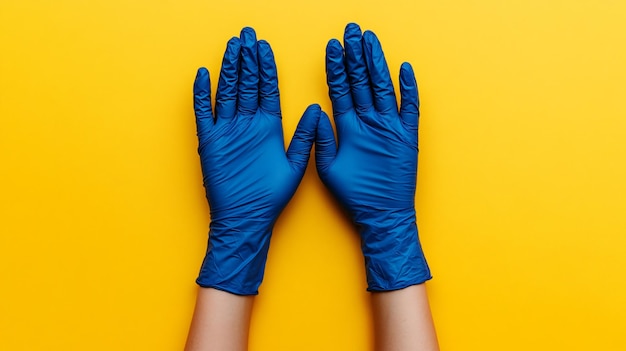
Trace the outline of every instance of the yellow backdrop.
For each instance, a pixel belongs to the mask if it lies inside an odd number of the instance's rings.
[[[427,284],[442,350],[626,350],[626,2],[606,0],[552,1],[539,0],[425,1],[175,1],[73,0],[41,1],[3,0],[0,5],[0,350],[178,350],[184,344],[195,297],[195,279],[205,248],[209,218],[197,155],[191,90],[197,66],[206,65],[216,81],[226,41],[248,24],[273,45],[277,59],[287,144],[306,105],[317,102],[330,111],[324,72],[324,48],[329,38],[341,37],[346,23],[353,21],[376,32],[382,41],[394,79],[403,60],[414,64],[422,102],[417,210],[422,241],[435,278]],[[313,166],[309,167],[301,186],[276,226],[265,279],[254,309],[250,350],[371,350],[372,327],[358,238],[319,180]]]

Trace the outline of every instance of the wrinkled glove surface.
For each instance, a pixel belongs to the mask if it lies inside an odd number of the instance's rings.
[[[228,42],[224,56],[217,90],[215,115],[212,110],[209,71],[204,68],[199,68],[194,85],[194,104],[204,185],[211,212],[210,230],[207,250],[197,282],[200,286],[214,288],[241,295],[256,295],[263,277],[273,225],[281,212],[293,195],[303,176],[315,136],[315,130],[321,111],[318,105],[311,105],[302,116],[287,153],[284,145],[276,66],[271,46],[265,41],[257,41],[253,28],[243,28],[239,38],[235,37]]]
[[[350,24],[345,28],[344,45],[334,39],[328,43],[326,54],[326,73],[338,140],[337,146],[330,121],[323,114],[319,120],[316,141],[316,164],[319,176],[323,182],[348,211],[360,232],[369,291],[387,291],[400,289],[429,280],[431,275],[418,238],[414,200],[415,196],[417,167],[419,105],[417,87],[412,68],[407,62],[402,65],[400,71],[400,85],[401,105],[398,111],[394,89],[381,45],[375,34],[367,30],[363,35],[358,25]]]

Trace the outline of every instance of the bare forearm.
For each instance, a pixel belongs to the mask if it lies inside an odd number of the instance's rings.
[[[428,300],[425,283],[408,287],[404,289],[386,292],[378,292],[372,293],[372,301],[375,324],[376,335],[375,339],[376,351],[438,351],[439,349]]]
[[[187,351],[247,351],[249,325],[254,296],[241,296],[210,288],[199,288],[194,314],[191,325],[185,349]]]

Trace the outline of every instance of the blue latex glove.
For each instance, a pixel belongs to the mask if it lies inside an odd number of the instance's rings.
[[[345,30],[344,40],[345,52],[339,41],[333,39],[328,44],[326,54],[327,79],[338,139],[337,148],[330,120],[324,115],[319,120],[316,141],[316,163],[319,176],[324,183],[348,211],[360,232],[369,291],[390,291],[421,283],[432,277],[420,245],[416,223],[414,202],[417,170],[419,105],[417,87],[412,68],[407,62],[402,65],[400,71],[401,106],[398,110],[394,89],[381,45],[374,33],[367,31],[362,35],[358,24],[349,24]]]
[[[268,43],[262,40],[257,42],[256,35],[252,28],[243,28],[240,38],[234,37],[228,42],[222,64],[216,99],[215,119],[211,108],[211,90],[209,73],[205,67],[198,70],[194,86],[194,103],[204,184],[211,211],[211,220],[208,247],[197,282],[201,287],[210,287],[241,295],[256,295],[262,280],[273,226],[280,213],[293,195],[303,176],[315,137],[315,130],[321,111],[318,105],[309,106],[299,123],[289,148],[285,154],[276,67],[273,53]]]

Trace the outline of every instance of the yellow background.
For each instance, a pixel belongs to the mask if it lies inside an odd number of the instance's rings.
[[[196,68],[204,64],[211,71],[215,88],[225,42],[247,24],[273,45],[278,64],[286,143],[307,104],[318,102],[330,112],[324,73],[324,48],[329,38],[340,37],[349,20],[379,34],[395,80],[402,60],[414,64],[422,102],[417,210],[421,239],[435,278],[427,284],[442,350],[626,350],[626,2],[614,0],[352,1],[167,1],[79,0],[35,1],[2,0],[0,12],[0,350],[178,350],[184,344],[195,297],[195,280],[205,249],[209,218],[197,155],[191,91]],[[372,327],[358,238],[319,180],[313,166],[309,167],[301,186],[276,226],[265,279],[254,310],[249,350],[371,350]]]

